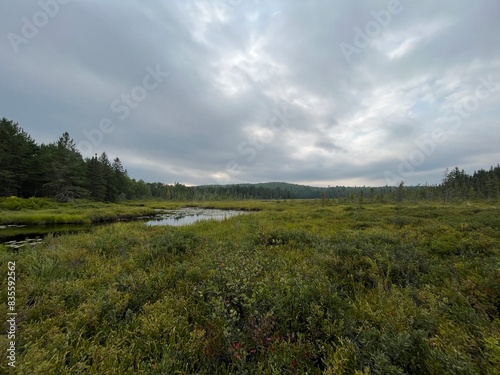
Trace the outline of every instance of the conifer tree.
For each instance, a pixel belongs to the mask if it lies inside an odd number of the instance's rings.
[[[65,132],[53,146],[51,149],[52,153],[51,164],[49,169],[50,177],[50,182],[46,183],[44,186],[51,196],[54,196],[59,202],[66,202],[77,198],[81,198],[88,195],[88,190],[84,189],[85,183],[85,164],[80,153],[76,148],[74,141],[70,138],[69,133]]]
[[[36,169],[36,159],[39,149],[34,141],[18,124],[8,120],[5,118],[0,119],[0,195],[6,196],[10,195],[25,196],[30,196],[36,192],[36,186],[31,185],[31,177],[35,175]]]

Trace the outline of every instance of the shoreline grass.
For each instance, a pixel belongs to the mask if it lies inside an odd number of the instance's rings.
[[[129,219],[141,216],[154,215],[155,211],[149,208],[141,208],[133,207],[129,208],[123,207],[110,207],[108,208],[89,208],[85,209],[77,208],[70,208],[62,210],[58,209],[53,209],[34,211],[0,211],[0,225],[16,224],[31,225],[71,224],[86,224],[108,222],[116,221],[120,219]]]
[[[47,199],[43,199],[44,204],[32,209],[33,205],[29,199],[23,200],[16,198],[14,205],[9,201],[11,209],[5,209],[6,205],[0,201],[0,225],[18,224],[29,225],[74,224],[86,224],[110,222],[143,216],[154,215],[156,212],[152,206],[157,206],[158,204],[134,202],[120,203],[104,203],[88,201],[78,201],[70,203],[62,203],[51,202]],[[174,203],[174,208],[178,205]]]
[[[132,219],[141,216],[148,216],[158,214],[157,210],[172,210],[184,207],[195,207],[228,209],[241,209],[249,211],[257,211],[267,206],[260,201],[216,202],[183,202],[161,201],[127,201],[120,203],[104,203],[81,200],[70,203],[58,203],[46,198],[26,199],[12,197],[0,199],[0,225],[8,225],[12,224],[27,225],[77,224],[90,224]]]

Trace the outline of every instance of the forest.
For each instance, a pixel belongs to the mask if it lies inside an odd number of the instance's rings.
[[[2,117],[0,124],[0,196],[34,197],[50,197],[62,202],[83,198],[104,202],[114,202],[131,199],[206,200],[277,199],[336,199],[342,201],[396,202],[404,200],[455,201],[453,200],[500,199],[500,165],[491,166],[489,170],[481,169],[470,175],[457,167],[445,171],[441,184],[429,185],[407,186],[402,182],[397,186],[369,187],[348,187],[344,186],[324,187],[314,187],[280,182],[253,184],[186,186],[180,183],[168,184],[160,182],[147,182],[129,177],[127,171],[118,157],[111,160],[105,152],[100,155],[96,154],[90,158],[84,158],[67,132],[63,133],[56,142],[45,144],[39,144],[17,123]]]

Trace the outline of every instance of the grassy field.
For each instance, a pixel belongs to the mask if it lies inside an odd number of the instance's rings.
[[[420,374],[500,374],[500,209],[496,203],[352,205],[318,201],[250,202],[201,203],[196,206],[256,210],[250,214],[234,217],[221,222],[207,221],[184,227],[147,227],[140,223],[118,223],[76,235],[49,237],[43,244],[14,253],[0,246],[2,278],[0,315],[4,317],[0,346],[2,371],[8,371],[7,306],[7,265],[10,260],[16,263],[16,372],[20,374]],[[146,210],[166,203],[150,203]]]
[[[0,225],[13,224],[38,225],[69,224],[87,224],[117,221],[118,219],[133,218],[138,216],[151,215],[155,214],[154,208],[176,208],[181,205],[178,203],[156,202],[152,201],[146,202],[137,202],[129,201],[117,204],[109,203],[104,203],[80,200],[73,203],[60,204],[51,199],[43,198],[36,198],[22,199],[15,197],[0,198]]]

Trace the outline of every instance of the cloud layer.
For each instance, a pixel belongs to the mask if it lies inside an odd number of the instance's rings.
[[[170,183],[202,184],[277,181],[322,185],[391,185],[403,180],[408,184],[439,182],[445,168],[457,165],[470,172],[500,162],[499,138],[500,100],[500,2],[489,0],[477,2],[463,1],[417,2],[409,0],[371,1],[322,1],[196,0],[116,1],[44,0],[0,3],[0,76],[0,115],[18,122],[39,142],[52,142],[67,130],[87,156],[104,151],[121,158],[133,178]]]

